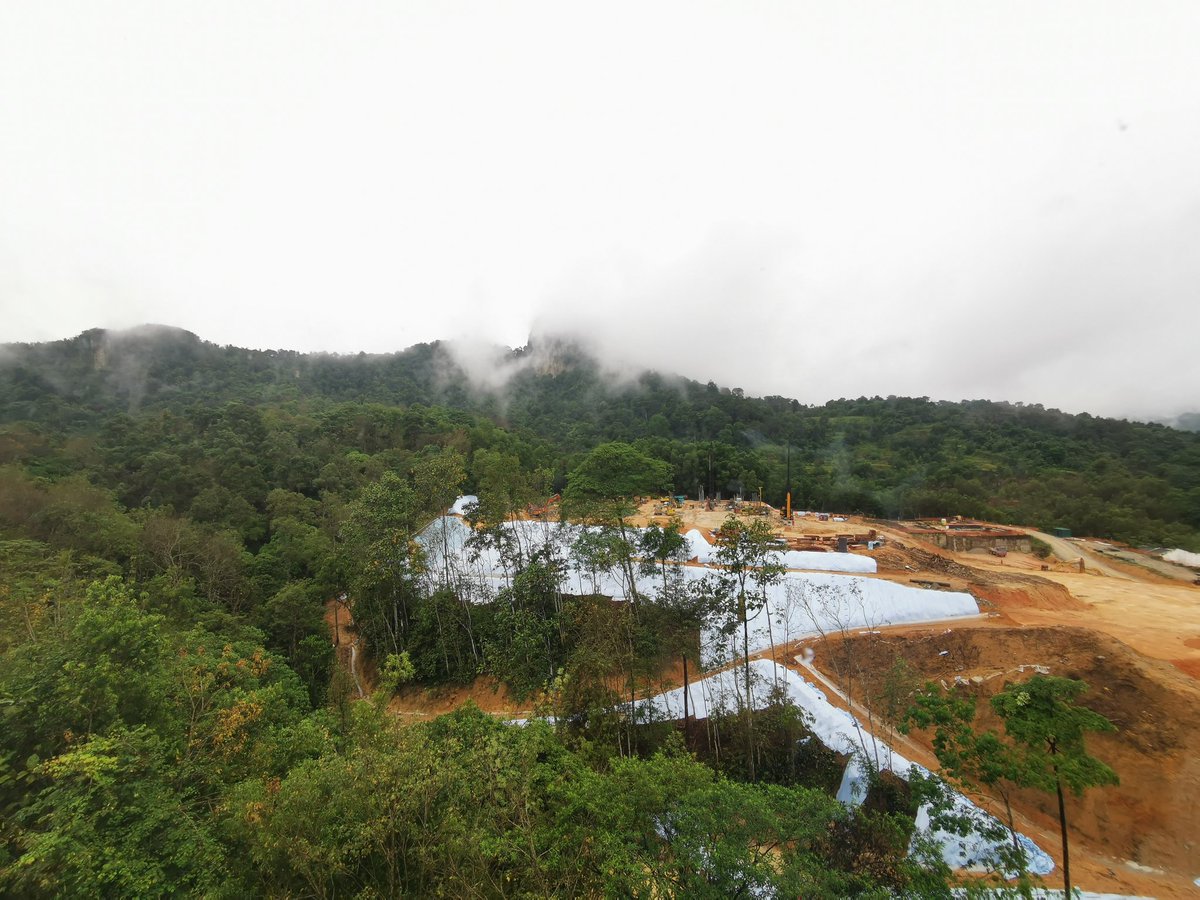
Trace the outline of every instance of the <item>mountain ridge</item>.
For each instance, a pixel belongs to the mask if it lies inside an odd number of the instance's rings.
[[[692,385],[702,384],[696,379],[650,367],[622,374],[604,367],[602,360],[583,342],[570,337],[543,333],[533,334],[524,346],[513,348],[498,344],[466,343],[449,340],[423,341],[395,351],[344,353],[329,351],[299,351],[282,348],[252,348],[213,342],[181,327],[149,323],[124,329],[91,328],[72,337],[43,342],[8,342],[0,344],[0,372],[48,360],[54,353],[63,352],[68,362],[82,353],[92,354],[97,370],[118,368],[107,363],[118,353],[131,354],[134,360],[124,359],[124,373],[150,372],[146,362],[178,368],[181,360],[141,359],[149,350],[168,349],[194,362],[221,354],[244,355],[247,363],[255,362],[259,371],[278,361],[277,371],[284,372],[286,363],[303,363],[316,368],[364,363],[384,366],[412,361],[434,366],[438,377],[421,386],[435,393],[439,379],[444,387],[470,388],[482,393],[495,392],[494,380],[482,376],[463,363],[465,353],[482,350],[490,365],[501,371],[500,388],[513,377],[532,370],[536,376],[557,377],[579,367],[595,368],[618,389],[648,378]],[[1089,412],[1069,413],[1038,403],[987,398],[939,399],[893,395],[830,398],[823,403],[806,403],[776,394],[748,395],[743,390],[709,382],[704,385],[745,400],[785,401],[811,410],[850,400],[919,400],[952,405],[988,403],[1009,407],[1043,410],[1049,413],[1172,428],[1181,431],[1200,431],[1200,412],[1188,412],[1172,418],[1147,420],[1097,415]],[[293,364],[290,380],[301,377]]]
[[[444,437],[468,455],[482,447],[507,446],[528,467],[547,470],[556,489],[584,453],[607,441],[628,442],[671,466],[677,494],[758,494],[778,506],[790,491],[795,506],[846,510],[889,518],[960,515],[1045,528],[1061,526],[1136,543],[1200,550],[1200,434],[1154,424],[1067,413],[1033,404],[884,397],[829,400],[818,407],[780,396],[750,397],[741,390],[653,371],[613,372],[579,344],[540,337],[517,349],[440,342],[413,345],[397,353],[347,356],[219,346],[183,330],[157,326],[126,332],[95,330],[53,344],[5,345],[0,351],[0,429],[51,435],[56,442],[99,435],[119,421],[165,415],[206,421],[242,406],[261,421],[302,418],[312,434],[354,418],[377,437],[362,450],[407,446],[404,434],[429,419],[443,422]],[[319,481],[301,483],[301,492],[317,497]]]

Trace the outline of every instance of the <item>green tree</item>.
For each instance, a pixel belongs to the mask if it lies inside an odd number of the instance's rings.
[[[91,736],[36,768],[46,785],[17,818],[27,827],[20,835],[22,854],[0,874],[0,888],[22,897],[83,896],[166,896],[182,893],[208,894],[217,890],[225,877],[226,858],[209,826],[170,783],[172,759],[162,740],[145,727],[130,729],[122,727],[105,736]]]
[[[633,545],[625,521],[637,510],[636,501],[639,496],[670,490],[670,466],[666,462],[652,458],[626,443],[614,442],[598,446],[568,475],[566,488],[563,493],[563,512],[588,521],[616,526],[627,549],[621,560],[632,601],[636,604],[639,600],[632,563]]]
[[[642,569],[645,574],[661,573],[663,590],[668,589],[668,576],[673,568],[678,573],[678,565],[687,558],[688,543],[675,521],[665,526],[652,525],[642,531],[638,541],[638,549],[642,556],[643,564]]]
[[[1067,787],[1078,797],[1088,788],[1119,783],[1118,775],[1107,765],[1087,753],[1084,739],[1088,732],[1113,732],[1116,727],[1106,717],[1073,702],[1089,689],[1084,681],[1050,676],[1036,675],[1026,682],[1011,684],[992,698],[991,705],[1003,722],[1006,735],[1013,743],[1018,771],[1024,783],[1044,791],[1054,790],[1057,796],[1062,844],[1065,896],[1071,896],[1067,821],[1063,788]]]
[[[742,634],[743,666],[745,693],[745,715],[748,750],[748,771],[751,782],[755,780],[751,674],[748,641],[749,621],[764,611],[767,601],[767,588],[781,578],[785,570],[779,561],[776,549],[777,542],[768,524],[760,519],[747,524],[733,516],[726,519],[718,533],[719,547],[715,559],[724,571],[719,579],[726,602],[726,632],[731,633],[739,627]]]
[[[570,549],[570,555],[575,567],[582,573],[587,573],[590,578],[592,593],[600,594],[603,576],[610,576],[616,569],[622,569],[630,548],[623,540],[616,529],[606,526],[582,529],[572,543]]]
[[[315,706],[336,699],[329,696],[330,679],[336,664],[335,650],[327,634],[311,634],[300,640],[295,653],[289,662],[308,689],[310,702]]]
[[[458,496],[467,476],[462,455],[455,450],[440,449],[424,454],[414,465],[412,475],[414,492],[422,506],[423,512],[430,517],[446,514],[448,508]]]
[[[308,581],[293,581],[286,584],[263,604],[259,611],[261,626],[271,638],[272,644],[287,653],[289,660],[296,660],[298,646],[307,636],[323,636],[326,631],[322,598],[315,585]]]
[[[712,591],[712,584],[702,579],[687,582],[678,574],[674,578],[664,581],[653,606],[653,619],[649,626],[658,634],[661,645],[665,651],[681,660],[683,685],[683,708],[685,723],[689,716],[689,663],[700,664],[700,643],[703,630],[712,618],[718,602]]]
[[[420,578],[425,568],[425,553],[414,539],[421,516],[421,504],[408,482],[395,473],[386,472],[379,481],[364,488],[349,510],[348,518],[343,528],[343,544],[347,569],[353,573],[351,581],[351,608],[357,628],[366,640],[370,651],[380,659],[388,653],[400,653],[405,647],[414,607],[421,595]]]
[[[555,683],[556,719],[567,724],[562,733],[585,754],[594,746],[600,760],[605,764],[614,746],[624,756],[625,739],[631,726],[631,715],[622,715],[623,698],[616,686],[629,683],[629,618],[632,612],[627,605],[613,604],[606,596],[583,596],[571,606],[571,644],[564,668],[564,676]]]
[[[975,723],[977,709],[975,697],[958,690],[948,691],[937,683],[929,682],[915,694],[911,707],[902,714],[901,732],[906,733],[913,727],[933,730],[932,745],[943,775],[962,788],[983,788],[999,796],[1003,804],[1011,851],[1001,855],[1000,868],[1025,877],[1027,860],[1018,838],[1012,806],[1013,791],[1027,783],[1017,751],[993,729],[981,730]]]
[[[1004,736],[991,729],[981,730],[974,725],[976,706],[974,697],[930,683],[918,693],[902,727],[933,728],[933,747],[944,772],[960,785],[985,787],[999,794],[1004,804],[1012,844],[1011,865],[1024,873],[1025,858],[1017,839],[1011,801],[1014,788],[1032,788],[1057,794],[1062,844],[1064,882],[1067,896],[1071,895],[1067,825],[1063,785],[1079,796],[1089,787],[1120,783],[1114,770],[1085,752],[1086,732],[1110,732],[1116,729],[1106,717],[1073,702],[1088,689],[1086,683],[1074,679],[1037,675],[1027,681],[1010,684],[991,698],[991,706],[1004,724]]]
[[[472,458],[472,471],[477,484],[479,502],[467,512],[467,519],[476,530],[471,540],[477,545],[495,547],[506,567],[519,572],[526,563],[532,548],[525,546],[526,533],[519,527],[513,527],[529,505],[545,497],[548,475],[544,472],[527,472],[522,466],[518,456],[498,450],[478,449]]]
[[[485,638],[485,655],[489,669],[523,696],[531,693],[553,678],[562,662],[564,601],[560,586],[564,572],[564,562],[549,548],[539,548],[533,554],[527,566],[513,578],[512,586],[502,590],[493,605],[494,613],[489,636]]]

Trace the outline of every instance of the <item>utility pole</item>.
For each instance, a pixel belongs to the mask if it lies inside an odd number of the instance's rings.
[[[790,454],[790,438],[786,446],[786,469],[787,473],[786,480],[786,490],[785,517],[789,522],[791,519],[791,485]]]

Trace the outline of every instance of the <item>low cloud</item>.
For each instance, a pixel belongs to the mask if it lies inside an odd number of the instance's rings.
[[[573,268],[552,291],[532,326],[533,336],[555,335],[578,341],[626,377],[648,368],[816,404],[839,397],[897,394],[953,400],[978,398],[1042,404],[1068,411],[1137,418],[1169,417],[1192,410],[1200,393],[1200,369],[1195,362],[1195,285],[1200,283],[1200,259],[1190,249],[1200,245],[1200,208],[1180,201],[1096,221],[1095,202],[1045,218],[1006,223],[1025,231],[1000,240],[999,225],[967,240],[947,238],[942,254],[926,246],[919,264],[879,272],[864,255],[862,272],[836,270],[801,241],[781,235],[727,231],[665,267],[633,256],[612,256]]]

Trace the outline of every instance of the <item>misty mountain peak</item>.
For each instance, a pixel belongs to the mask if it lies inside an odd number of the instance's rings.
[[[537,375],[555,377],[577,368],[586,367],[594,367],[598,364],[596,355],[577,337],[560,334],[531,334],[528,344],[518,352],[528,361],[528,368]]]

